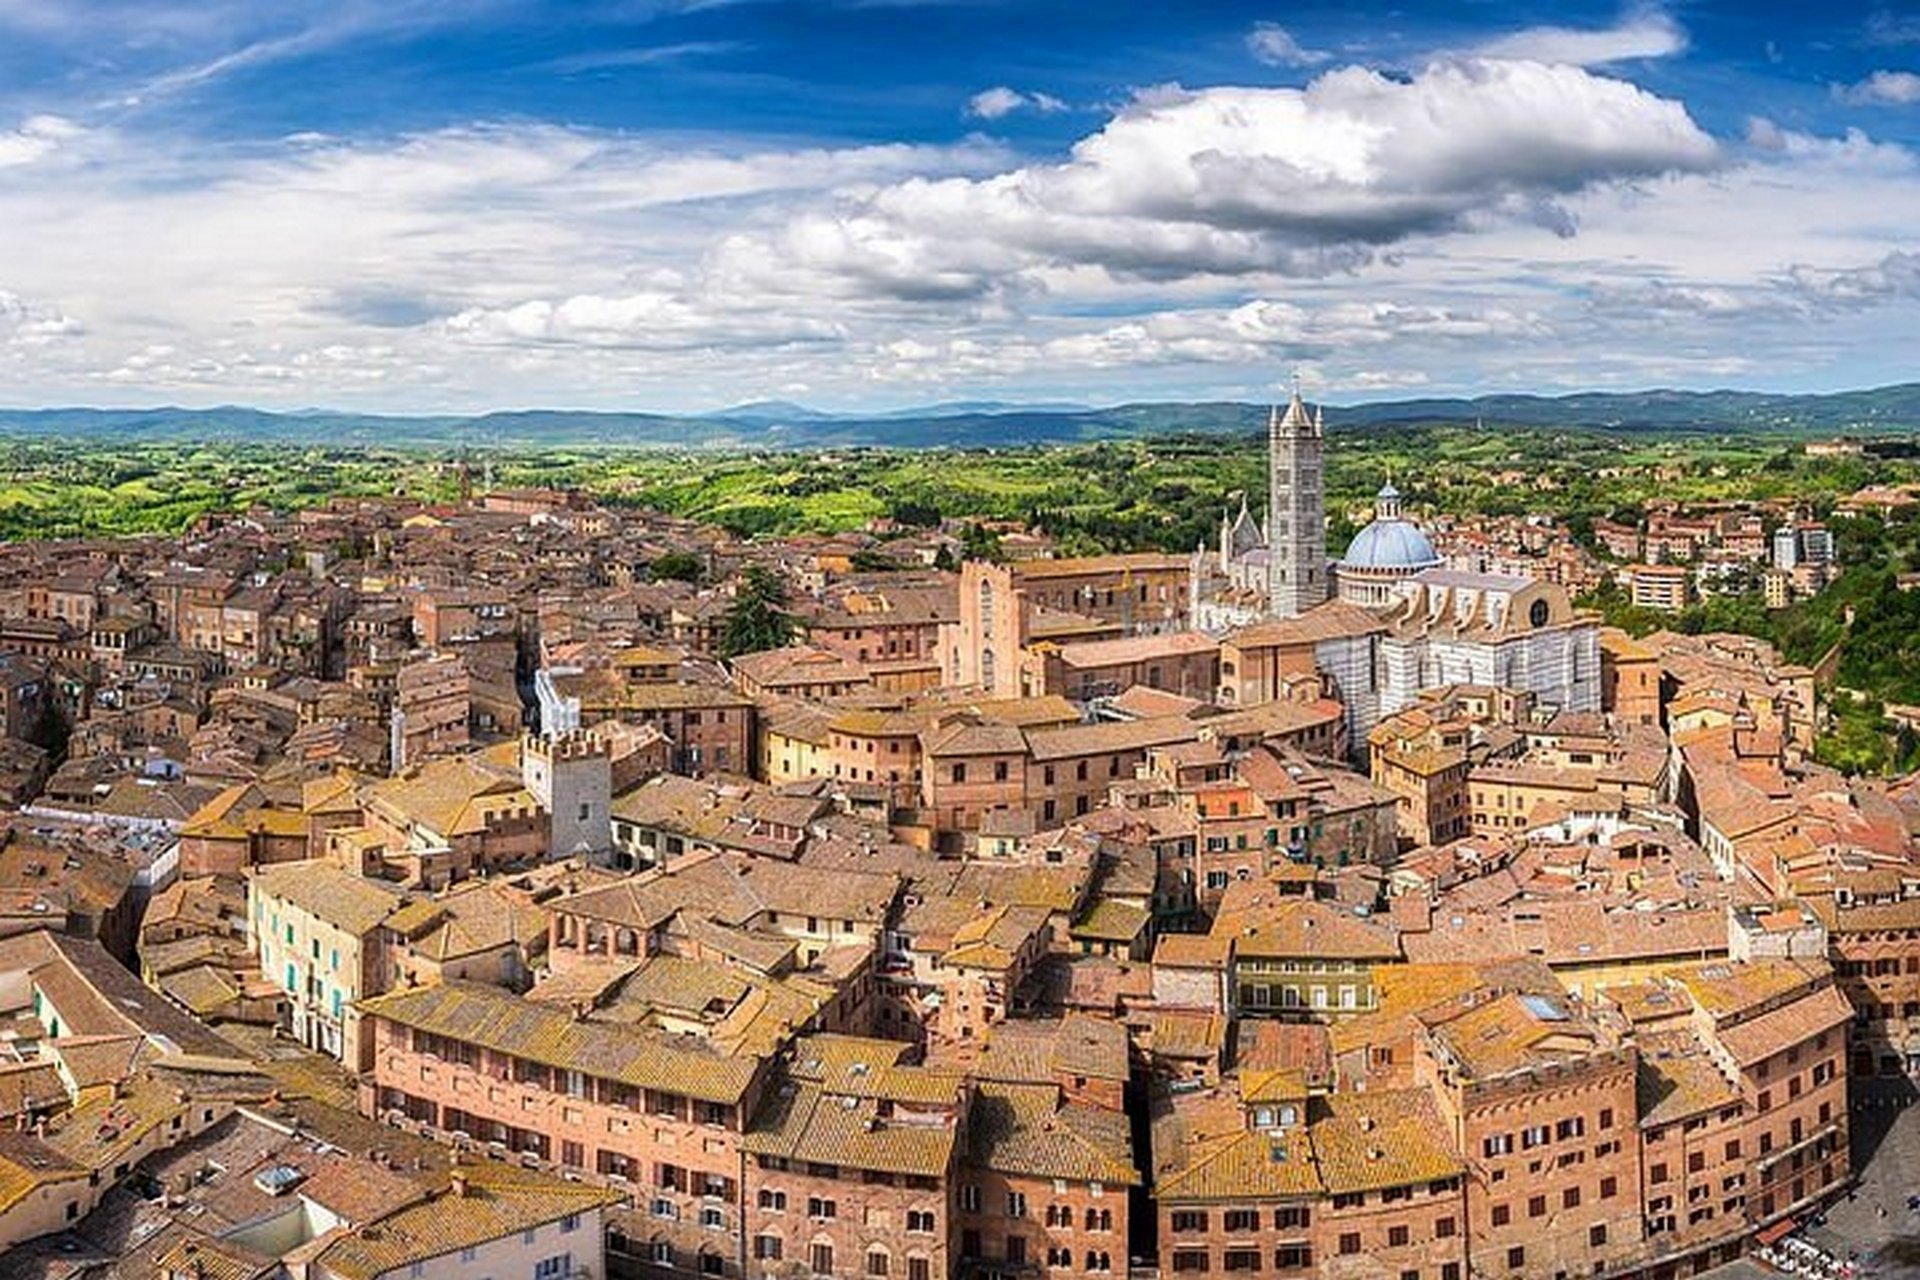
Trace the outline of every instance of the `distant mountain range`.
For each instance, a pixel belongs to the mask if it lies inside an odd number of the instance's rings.
[[[133,442],[243,441],[311,446],[389,446],[461,448],[620,446],[677,449],[802,449],[862,447],[998,447],[1185,433],[1254,433],[1264,424],[1268,406],[1230,402],[1142,402],[1099,408],[1076,405],[959,402],[885,413],[834,414],[780,401],[761,401],[704,414],[530,410],[467,416],[387,416],[315,410],[272,412],[242,407],[0,410],[0,435]],[[1517,395],[1369,402],[1328,408],[1328,430],[1448,423],[1643,431],[1823,433],[1899,433],[1920,429],[1920,382],[1828,394],[1787,395],[1727,390],[1582,393],[1556,397]]]

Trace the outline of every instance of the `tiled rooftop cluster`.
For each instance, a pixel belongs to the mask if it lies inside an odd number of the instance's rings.
[[[952,568],[956,530],[879,527],[857,535],[749,540],[570,493],[512,490],[441,506],[374,499],[208,520],[182,537],[0,548],[0,769],[12,794],[0,843],[0,1232],[8,1274],[391,1278],[416,1274],[947,1278],[1244,1272],[1277,1277],[1660,1276],[1727,1258],[1847,1184],[1849,1079],[1909,1069],[1920,939],[1920,791],[1842,778],[1810,761],[1819,678],[1742,636],[1602,633],[1565,592],[1590,566],[1553,553],[1560,530],[1519,520],[1441,531],[1462,560],[1414,573],[1384,607],[1336,599],[1289,618],[1198,630],[1186,556],[1055,557],[1042,536],[1000,528],[1006,562]],[[791,644],[735,655],[724,644],[749,569],[773,574],[795,623]]]

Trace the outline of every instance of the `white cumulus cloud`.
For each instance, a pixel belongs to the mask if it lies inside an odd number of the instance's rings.
[[[79,322],[57,308],[32,303],[11,291],[0,289],[0,341],[20,346],[40,346],[65,338],[76,337],[84,331]]]
[[[84,131],[80,126],[63,117],[43,114],[28,118],[17,128],[10,131],[0,130],[0,169],[30,164],[48,156],[71,140],[80,136]]]
[[[1248,50],[1256,59],[1269,65],[1288,67],[1297,67],[1315,65],[1328,61],[1331,55],[1322,51],[1306,48],[1284,27],[1270,22],[1255,23],[1246,39]]]
[[[1005,86],[995,86],[973,95],[966,104],[965,114],[971,117],[986,120],[997,120],[1019,111],[1026,110],[1042,114],[1052,114],[1065,111],[1068,105],[1059,98],[1041,92],[1024,92]]]
[[[1583,66],[1600,66],[1626,60],[1670,57],[1688,48],[1688,34],[1666,10],[1652,7],[1629,11],[1613,27],[1589,29],[1547,25],[1523,29],[1480,45],[1475,51],[1486,57],[1523,59]]]
[[[451,333],[483,343],[516,344],[576,344],[664,351],[827,340],[841,335],[836,326],[823,319],[768,310],[699,305],[698,300],[661,291],[646,291],[623,296],[576,295],[558,301],[534,300],[503,308],[468,308],[447,320]]]
[[[1920,298],[1920,253],[1895,251],[1876,262],[1861,266],[1822,269],[1798,264],[1786,273],[1786,283],[1793,292],[1817,304],[1832,307],[1859,307],[1875,305],[1899,298]]]
[[[1835,86],[1835,95],[1842,101],[1857,105],[1902,106],[1920,103],[1920,74],[1905,71],[1877,70],[1854,84]]]
[[[1057,164],[1025,166],[983,178],[907,179],[833,208],[797,216],[767,242],[737,240],[726,250],[732,263],[770,287],[811,273],[837,276],[895,296],[975,297],[1021,282],[1023,273],[1079,263],[1136,280],[1275,271],[1310,276],[1352,270],[1379,248],[1413,237],[1519,221],[1569,233],[1572,225],[1556,199],[1596,184],[1712,167],[1720,151],[1678,103],[1572,66],[1476,59],[1439,61],[1404,82],[1358,67],[1329,72],[1303,88],[1160,89],[1142,95]]]

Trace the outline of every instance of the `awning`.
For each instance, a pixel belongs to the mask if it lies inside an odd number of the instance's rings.
[[[1797,1220],[1792,1217],[1787,1217],[1760,1231],[1756,1237],[1757,1243],[1763,1246],[1771,1246],[1792,1233],[1798,1226]]]

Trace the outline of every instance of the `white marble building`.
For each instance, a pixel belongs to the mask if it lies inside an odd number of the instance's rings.
[[[1402,581],[1390,616],[1391,628],[1382,641],[1381,715],[1390,715],[1414,701],[1419,691],[1452,684],[1489,685],[1532,692],[1541,708],[1582,712],[1600,710],[1601,696],[1598,619],[1575,611],[1563,587],[1540,580],[1431,568]]]

